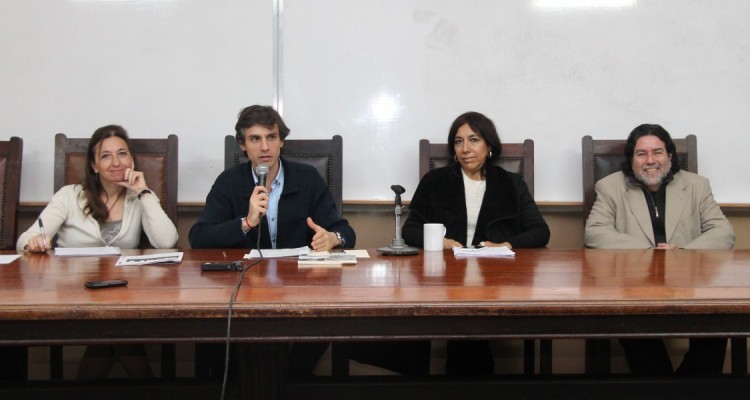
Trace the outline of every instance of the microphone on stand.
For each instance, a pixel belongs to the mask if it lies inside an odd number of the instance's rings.
[[[401,236],[401,225],[400,221],[401,211],[403,207],[401,200],[401,195],[406,191],[401,185],[392,185],[391,188],[395,194],[395,237],[393,240],[391,245],[379,248],[377,251],[385,255],[415,255],[419,254],[419,248],[407,246]]]

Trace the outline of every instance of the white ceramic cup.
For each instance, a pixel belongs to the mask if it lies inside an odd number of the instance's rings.
[[[423,227],[423,247],[425,251],[443,251],[443,239],[445,235],[446,230],[443,224],[437,223],[426,223]]]

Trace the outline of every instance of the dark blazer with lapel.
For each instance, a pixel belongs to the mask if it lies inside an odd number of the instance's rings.
[[[508,172],[497,166],[491,166],[486,173],[486,190],[479,213],[475,235],[469,244],[476,245],[483,241],[491,241],[497,243],[508,242],[515,248],[545,247],[548,242],[550,234],[549,229],[530,194],[527,186],[520,175]],[[402,229],[403,238],[409,245],[423,247],[423,223],[442,223],[446,228],[446,237],[467,245],[467,215],[463,176],[458,163],[433,170],[423,177],[410,203],[410,213]]]
[[[281,160],[284,170],[284,186],[280,199],[277,226],[277,248],[293,248],[310,245],[314,232],[307,226],[306,219],[309,215],[315,223],[330,232],[335,231],[341,234],[348,249],[354,247],[356,242],[355,232],[345,219],[341,218],[337,210],[332,196],[325,182],[316,169],[308,165],[287,161],[282,156]],[[255,248],[259,229],[253,229],[246,235],[242,233],[241,218],[248,214],[249,201],[254,185],[250,162],[246,162],[222,172],[216,180],[207,197],[205,206],[201,215],[191,229],[188,237],[192,248]],[[266,215],[261,223],[261,248],[270,248],[271,244]]]

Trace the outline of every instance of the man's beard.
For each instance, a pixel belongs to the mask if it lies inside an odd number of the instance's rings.
[[[660,170],[658,176],[651,177],[641,173],[636,172],[635,175],[637,180],[647,187],[654,186],[661,186],[669,173],[662,170]]]

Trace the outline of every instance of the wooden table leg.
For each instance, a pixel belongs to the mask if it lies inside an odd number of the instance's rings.
[[[747,375],[748,371],[747,354],[747,337],[731,337],[731,371],[733,375]]]
[[[26,381],[28,378],[28,348],[25,346],[1,346],[0,351],[2,355],[0,358],[0,381],[4,380],[15,381]]]
[[[553,341],[550,339],[541,339],[540,342],[540,357],[539,355],[540,373],[542,375],[552,375],[552,361]]]
[[[241,399],[262,399],[275,400],[281,398],[281,389],[285,376],[286,359],[288,354],[288,343],[277,343],[263,344],[251,343],[237,345],[237,349],[239,367],[237,371],[237,379]]]
[[[610,374],[611,372],[610,353],[611,355],[610,342],[608,339],[587,339],[585,343],[585,373],[588,375],[599,375]]]

